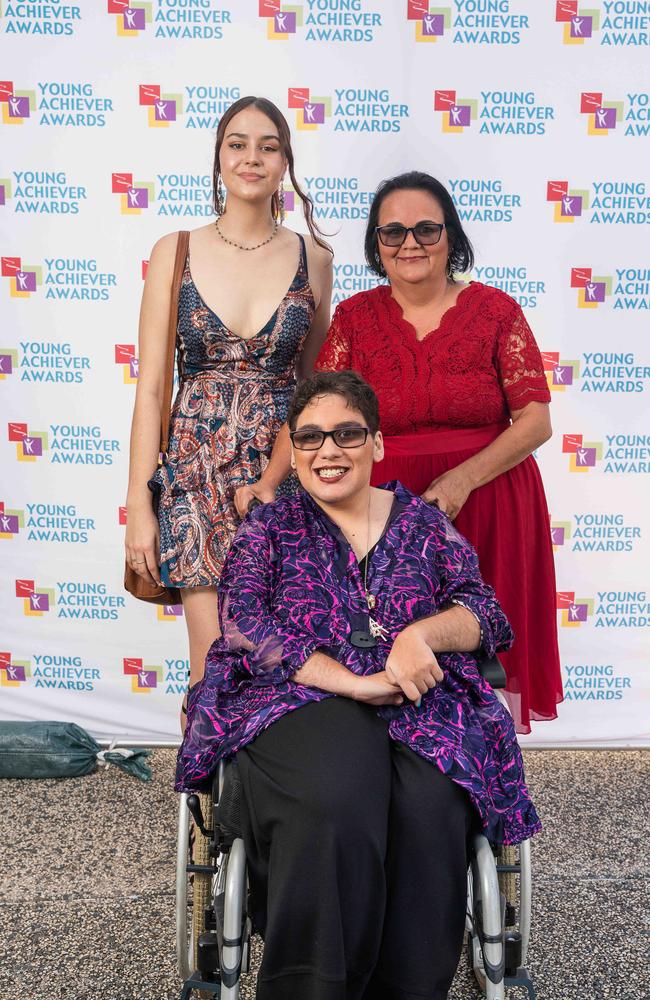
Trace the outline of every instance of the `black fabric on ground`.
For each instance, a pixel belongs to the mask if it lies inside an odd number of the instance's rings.
[[[388,739],[387,726],[372,708],[339,697],[307,706],[280,719],[237,756],[244,790],[243,826],[257,925],[264,931],[265,951],[258,979],[257,1000],[410,1000],[415,997],[439,1000],[446,998],[461,952],[466,896],[466,838],[474,812],[465,793],[429,763]]]

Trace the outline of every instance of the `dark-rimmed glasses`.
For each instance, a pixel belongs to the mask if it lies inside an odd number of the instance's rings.
[[[383,246],[400,247],[406,239],[408,234],[412,233],[417,243],[423,246],[435,245],[440,241],[442,233],[446,225],[427,220],[422,220],[412,227],[406,227],[402,224],[394,223],[374,228]]]
[[[331,437],[337,446],[343,449],[360,447],[365,444],[369,432],[368,428],[360,426],[341,427],[331,431],[325,431],[307,428],[290,432],[290,439],[295,449],[302,450],[318,450],[322,445],[327,437]]]

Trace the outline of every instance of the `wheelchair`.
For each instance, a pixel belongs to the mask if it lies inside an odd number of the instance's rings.
[[[193,994],[204,1000],[216,996],[224,1000],[239,1000],[241,975],[249,971],[252,932],[244,846],[239,823],[241,792],[236,763],[221,762],[210,793],[180,796],[176,869],[176,945],[178,968],[183,985],[179,1000],[191,1000]],[[526,967],[531,921],[531,860],[529,840],[513,847],[493,847],[483,835],[475,834],[470,841],[466,925],[468,963],[486,1000],[505,1000],[505,989],[521,988],[533,1000],[537,997]],[[480,663],[480,671],[506,705],[501,691],[506,685],[505,671],[497,658]],[[192,826],[196,837],[191,845]]]

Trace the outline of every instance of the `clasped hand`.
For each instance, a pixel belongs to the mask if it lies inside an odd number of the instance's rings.
[[[439,682],[443,680],[444,675],[433,652],[418,630],[415,624],[404,629],[395,639],[385,665],[385,673],[388,680],[400,688],[404,695],[411,701],[416,702]]]

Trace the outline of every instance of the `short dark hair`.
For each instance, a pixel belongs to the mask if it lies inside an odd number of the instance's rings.
[[[449,251],[447,263],[447,273],[450,278],[457,273],[468,273],[472,269],[474,262],[474,253],[470,240],[464,231],[457,211],[451,196],[443,184],[429,174],[418,171],[410,171],[382,181],[376,191],[369,211],[364,246],[366,260],[370,269],[380,277],[385,277],[385,270],[380,258],[376,231],[381,204],[388,195],[397,190],[417,190],[426,191],[439,202],[442,208],[449,242]]]
[[[348,405],[359,411],[363,416],[371,433],[375,434],[379,428],[379,406],[377,397],[373,389],[357,372],[350,370],[316,372],[298,385],[289,407],[287,421],[291,431],[295,430],[298,417],[315,397],[330,395],[338,395],[345,399]]]

